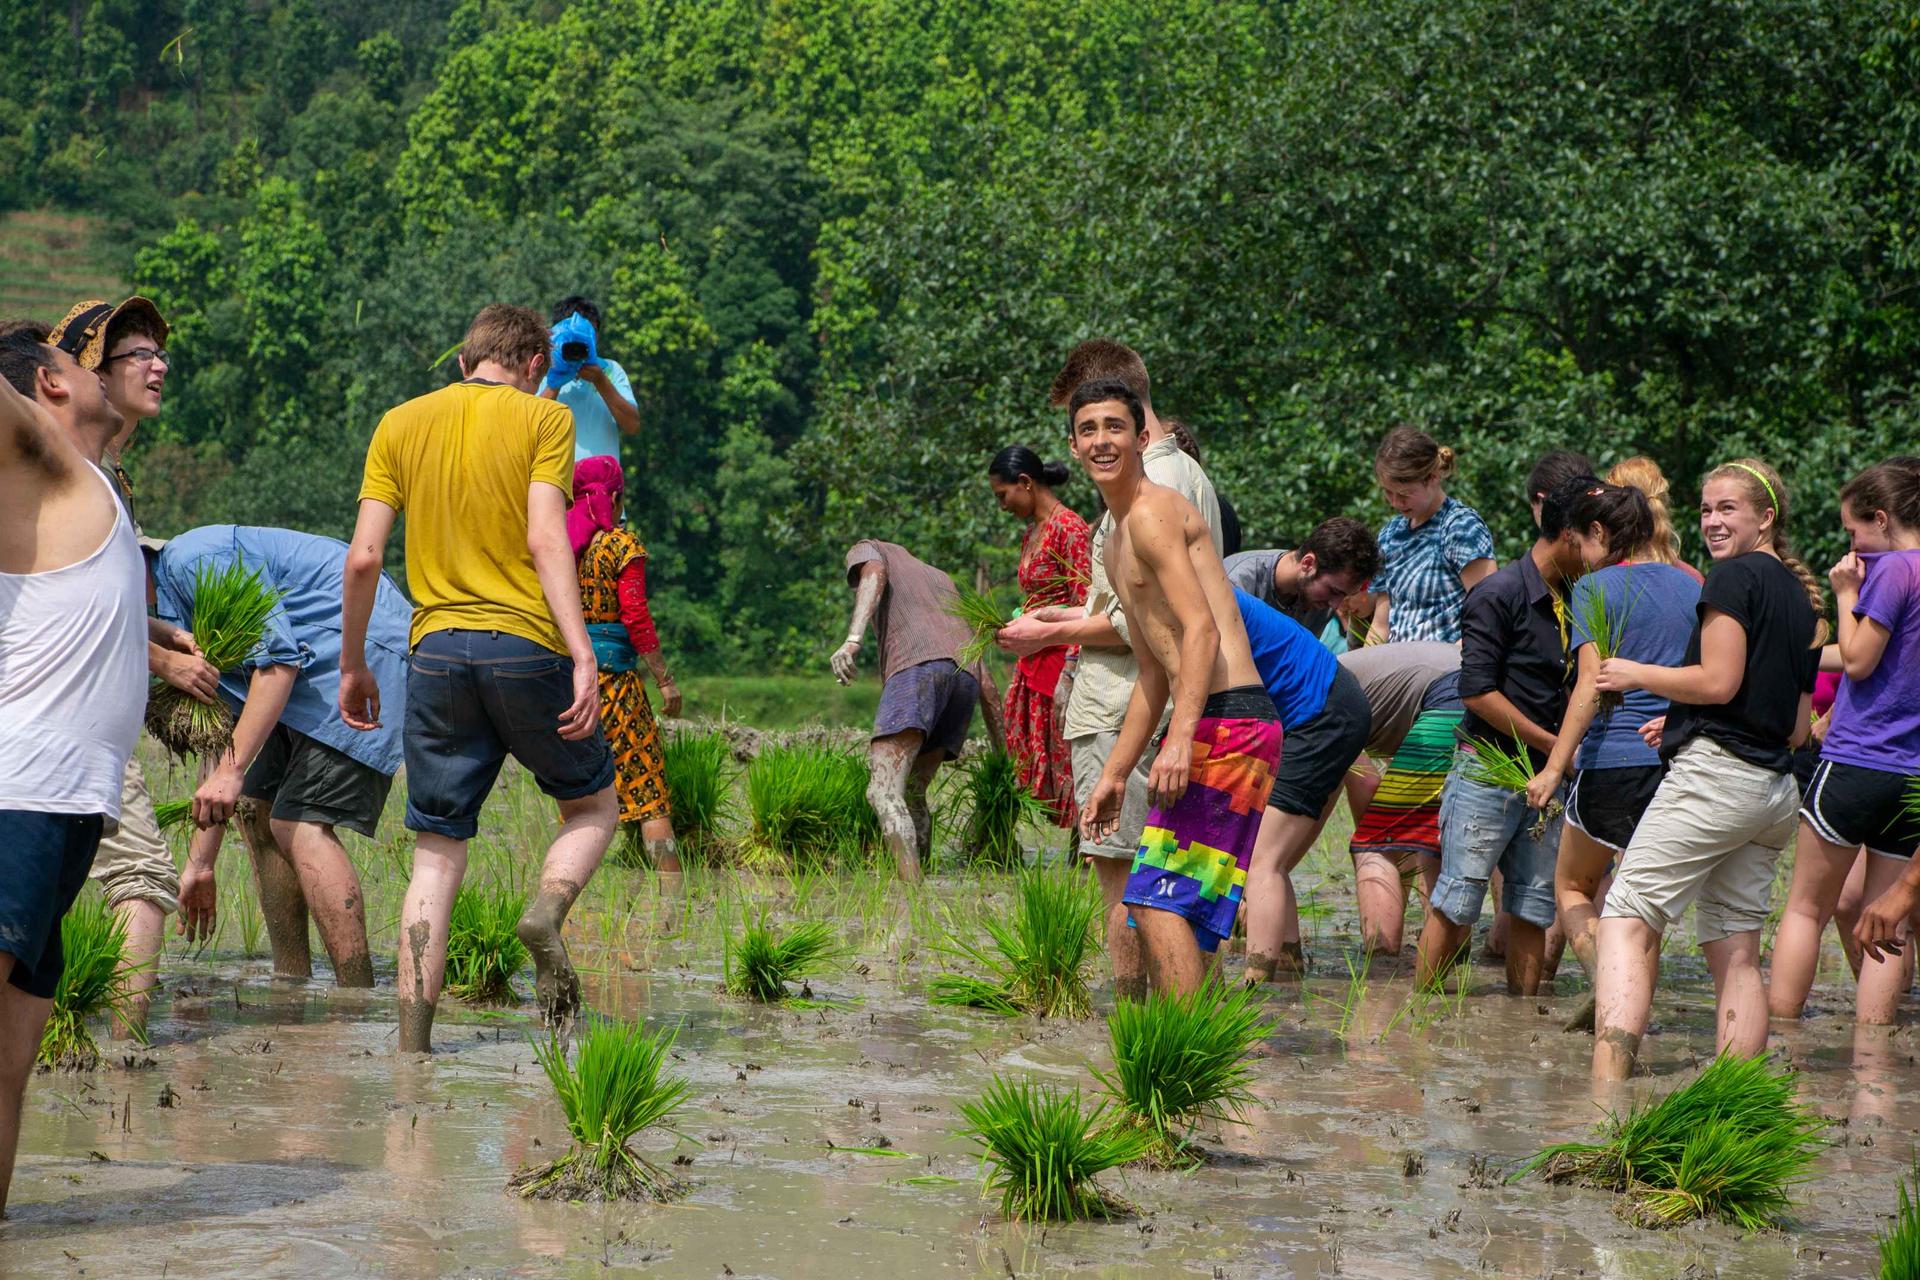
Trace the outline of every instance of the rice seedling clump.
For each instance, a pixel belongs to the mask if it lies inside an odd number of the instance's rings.
[[[528,953],[515,928],[527,905],[527,894],[496,885],[463,885],[457,893],[452,910],[448,940],[445,992],[471,1004],[509,1004],[518,1002],[511,981],[529,961]]]
[[[685,1100],[689,1086],[686,1080],[661,1074],[676,1038],[673,1031],[650,1033],[638,1023],[596,1023],[581,1036],[573,1064],[568,1063],[564,1044],[556,1037],[534,1045],[535,1055],[553,1087],[573,1141],[568,1152],[556,1160],[521,1170],[508,1183],[509,1188],[528,1198],[597,1201],[632,1200],[665,1201],[685,1190],[677,1179],[628,1147],[630,1141],[654,1126],[662,1125]]]
[[[820,861],[838,854],[855,853],[878,842],[878,820],[865,796],[869,778],[865,759],[852,751],[816,744],[767,747],[754,760],[747,770],[747,792],[752,824],[751,840],[756,849],[802,861]]]
[[[953,823],[961,833],[961,847],[970,861],[997,868],[1016,868],[1025,860],[1019,834],[1025,826],[1043,827],[1053,820],[1052,810],[1020,782],[1018,762],[1005,751],[992,750],[968,760],[961,767],[963,785],[952,792],[948,807]]]
[[[1632,594],[1632,572],[1628,568],[1622,594],[1626,603],[1617,619],[1609,612],[1605,592],[1591,582],[1576,588],[1574,596],[1575,611],[1582,631],[1594,648],[1598,659],[1602,661],[1617,657],[1634,600]],[[1597,704],[1601,714],[1607,714],[1622,704],[1623,695],[1617,691],[1598,691]]]
[[[1085,1017],[1092,1011],[1086,968],[1101,953],[1097,927],[1104,907],[1097,886],[1090,877],[1072,868],[1033,867],[1021,873],[1016,884],[1016,903],[1010,919],[988,914],[981,923],[989,938],[989,947],[958,939],[947,949],[977,965],[987,976],[943,973],[931,980],[929,998],[934,1004],[979,1008],[1002,1014],[1029,1013],[1044,1017]]]
[[[1108,1019],[1113,1065],[1111,1074],[1096,1072],[1121,1117],[1150,1136],[1146,1160],[1163,1167],[1192,1166],[1203,1158],[1187,1139],[1194,1126],[1202,1120],[1233,1121],[1251,1101],[1251,1050],[1275,1030],[1255,991],[1241,985],[1228,992],[1211,981],[1188,995],[1151,994],[1144,1000],[1122,1000]]]
[[[165,831],[188,822],[191,817],[192,800],[188,799],[157,802],[155,806],[156,821],[160,830]]]
[[[1722,1053],[1694,1079],[1654,1103],[1631,1110],[1624,1119],[1610,1114],[1597,1143],[1565,1143],[1546,1148],[1521,1167],[1514,1179],[1536,1170],[1552,1182],[1577,1181],[1622,1193],[1617,1209],[1628,1221],[1647,1227],[1675,1226],[1698,1218],[1716,1218],[1750,1231],[1770,1227],[1791,1204],[1791,1189],[1809,1179],[1813,1162],[1825,1144],[1821,1134],[1826,1122],[1796,1101],[1792,1072],[1771,1070],[1763,1054],[1745,1060]]]
[[[684,850],[700,850],[712,846],[729,815],[735,769],[729,744],[719,733],[676,733],[667,738],[663,746],[664,774],[671,805],[671,818],[674,834]]]
[[[728,994],[766,1002],[782,1001],[789,995],[786,984],[820,973],[841,951],[830,925],[819,921],[801,922],[779,935],[767,924],[764,912],[758,918],[743,920],[741,930],[725,939],[724,962],[724,987]]]
[[[99,1064],[99,1047],[87,1025],[89,1018],[119,1010],[128,999],[126,976],[119,972],[125,941],[125,923],[100,896],[88,894],[80,898],[60,923],[60,934],[65,966],[54,994],[52,1010],[42,1035],[37,1057],[40,1066],[61,1070],[90,1071]]]
[[[191,631],[206,660],[222,673],[235,669],[262,641],[265,625],[279,601],[279,593],[266,586],[257,572],[237,562],[223,566],[202,563],[195,576]],[[234,718],[221,697],[207,704],[156,678],[151,682],[145,726],[176,758],[216,753],[230,744]]]
[[[1920,1195],[1920,1158],[1916,1158],[1911,1174],[1898,1182],[1899,1204],[1893,1223],[1877,1240],[1880,1263],[1878,1274],[1879,1280],[1920,1280]]]
[[[958,666],[969,667],[981,661],[996,648],[997,632],[1010,621],[1009,615],[990,594],[961,586],[956,597],[948,606],[948,613],[966,626],[970,634],[969,639],[956,652],[955,659]]]
[[[1523,741],[1515,737],[1513,750],[1477,738],[1471,741],[1470,757],[1464,767],[1465,777],[1480,785],[1524,794],[1535,773],[1528,750]],[[1540,813],[1532,828],[1532,834],[1536,839],[1544,835],[1547,823],[1562,812],[1563,806],[1556,800]]]
[[[1083,1111],[1079,1090],[1026,1082],[1010,1083],[996,1075],[978,1101],[960,1107],[967,1126],[961,1132],[980,1149],[988,1193],[999,1192],[1001,1213],[1010,1221],[1070,1221],[1097,1217],[1106,1219],[1129,1211],[1130,1206],[1092,1181],[1101,1172],[1141,1159],[1151,1145],[1148,1133],[1136,1126],[1110,1123],[1105,1103]]]

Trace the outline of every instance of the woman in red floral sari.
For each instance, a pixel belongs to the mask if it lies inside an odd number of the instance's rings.
[[[1068,468],[1061,462],[1046,463],[1030,449],[1013,445],[999,452],[989,465],[989,481],[1001,509],[1025,521],[1018,578],[1024,595],[1023,613],[1050,606],[1076,606],[1084,603],[1090,578],[1090,533],[1084,520],[1055,496],[1054,489],[1068,479]],[[1054,810],[1058,825],[1072,830],[1076,817],[1069,750],[1055,729],[1054,694],[1069,647],[1054,646],[1020,658],[1005,701],[1007,747],[1018,763],[1021,783]]]

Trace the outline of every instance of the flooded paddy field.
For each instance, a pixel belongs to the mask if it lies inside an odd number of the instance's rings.
[[[565,1148],[566,1125],[533,1056],[531,1001],[501,1012],[443,1003],[432,1058],[396,1055],[391,951],[408,845],[393,813],[378,840],[353,844],[366,883],[380,984],[372,993],[334,990],[316,939],[314,981],[273,978],[236,839],[222,859],[222,935],[202,954],[168,951],[148,1048],[112,1043],[96,1072],[38,1074],[32,1082],[9,1218],[0,1228],[0,1273],[41,1276],[562,1275],[1407,1277],[1818,1277],[1874,1275],[1874,1243],[1913,1159],[1920,1108],[1913,1035],[1906,1028],[1855,1043],[1844,965],[1833,947],[1805,1022],[1775,1034],[1830,1142],[1784,1233],[1747,1233],[1714,1223],[1654,1232],[1625,1224],[1601,1191],[1501,1179],[1508,1167],[1548,1143],[1587,1135],[1599,1111],[1671,1086],[1712,1048],[1710,979],[1684,931],[1669,943],[1649,1051],[1655,1074],[1619,1094],[1596,1094],[1587,1077],[1591,1038],[1561,1030],[1587,988],[1570,955],[1553,994],[1510,999],[1497,964],[1476,963],[1465,994],[1413,1006],[1406,969],[1381,963],[1361,973],[1343,835],[1332,833],[1298,874],[1314,974],[1267,993],[1277,1031],[1263,1043],[1245,1123],[1201,1128],[1210,1161],[1193,1172],[1124,1171],[1104,1180],[1138,1212],[1110,1223],[1009,1226],[984,1197],[959,1113],[996,1073],[1099,1088],[1090,1069],[1110,1065],[1103,1019],[1040,1021],[930,1006],[925,981],[958,962],[941,949],[1009,905],[1011,875],[955,870],[909,891],[872,866],[797,877],[772,869],[692,868],[680,885],[609,866],[584,895],[567,935],[595,1012],[680,1027],[673,1066],[693,1087],[672,1129],[641,1140],[647,1155],[691,1183],[686,1199],[668,1206],[528,1202],[505,1190],[508,1176]],[[720,994],[724,932],[762,906],[777,920],[830,920],[848,952],[802,1005],[758,1006]],[[490,807],[470,876],[511,878],[536,866],[548,815],[522,774]],[[1112,1006],[1104,973],[1094,983],[1097,1010]]]

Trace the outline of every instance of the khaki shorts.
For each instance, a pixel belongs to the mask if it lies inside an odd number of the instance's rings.
[[[1149,809],[1144,768],[1148,763],[1143,752],[1143,760],[1129,776],[1118,823],[1105,839],[1096,843],[1082,838],[1078,851],[1083,855],[1111,859],[1123,859],[1130,865],[1137,852]],[[1076,805],[1083,811],[1117,742],[1118,730],[1075,737],[1068,741],[1075,788]]]
[[[149,901],[168,914],[178,910],[179,875],[167,843],[159,829],[154,806],[137,759],[130,754],[124,774],[118,830],[102,838],[89,875],[100,882],[108,903],[115,907],[134,900]]]
[[[1776,773],[1743,761],[1712,740],[1697,737],[1679,751],[1634,832],[1605,901],[1603,916],[1636,918],[1662,933],[1697,900],[1696,933],[1702,944],[1762,929],[1769,915],[1772,884],[1780,853],[1795,837],[1799,797],[1793,775]]]

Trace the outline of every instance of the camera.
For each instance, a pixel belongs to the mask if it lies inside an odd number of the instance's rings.
[[[580,364],[587,360],[589,352],[588,344],[583,341],[569,340],[561,343],[560,352],[562,360],[575,364]]]

